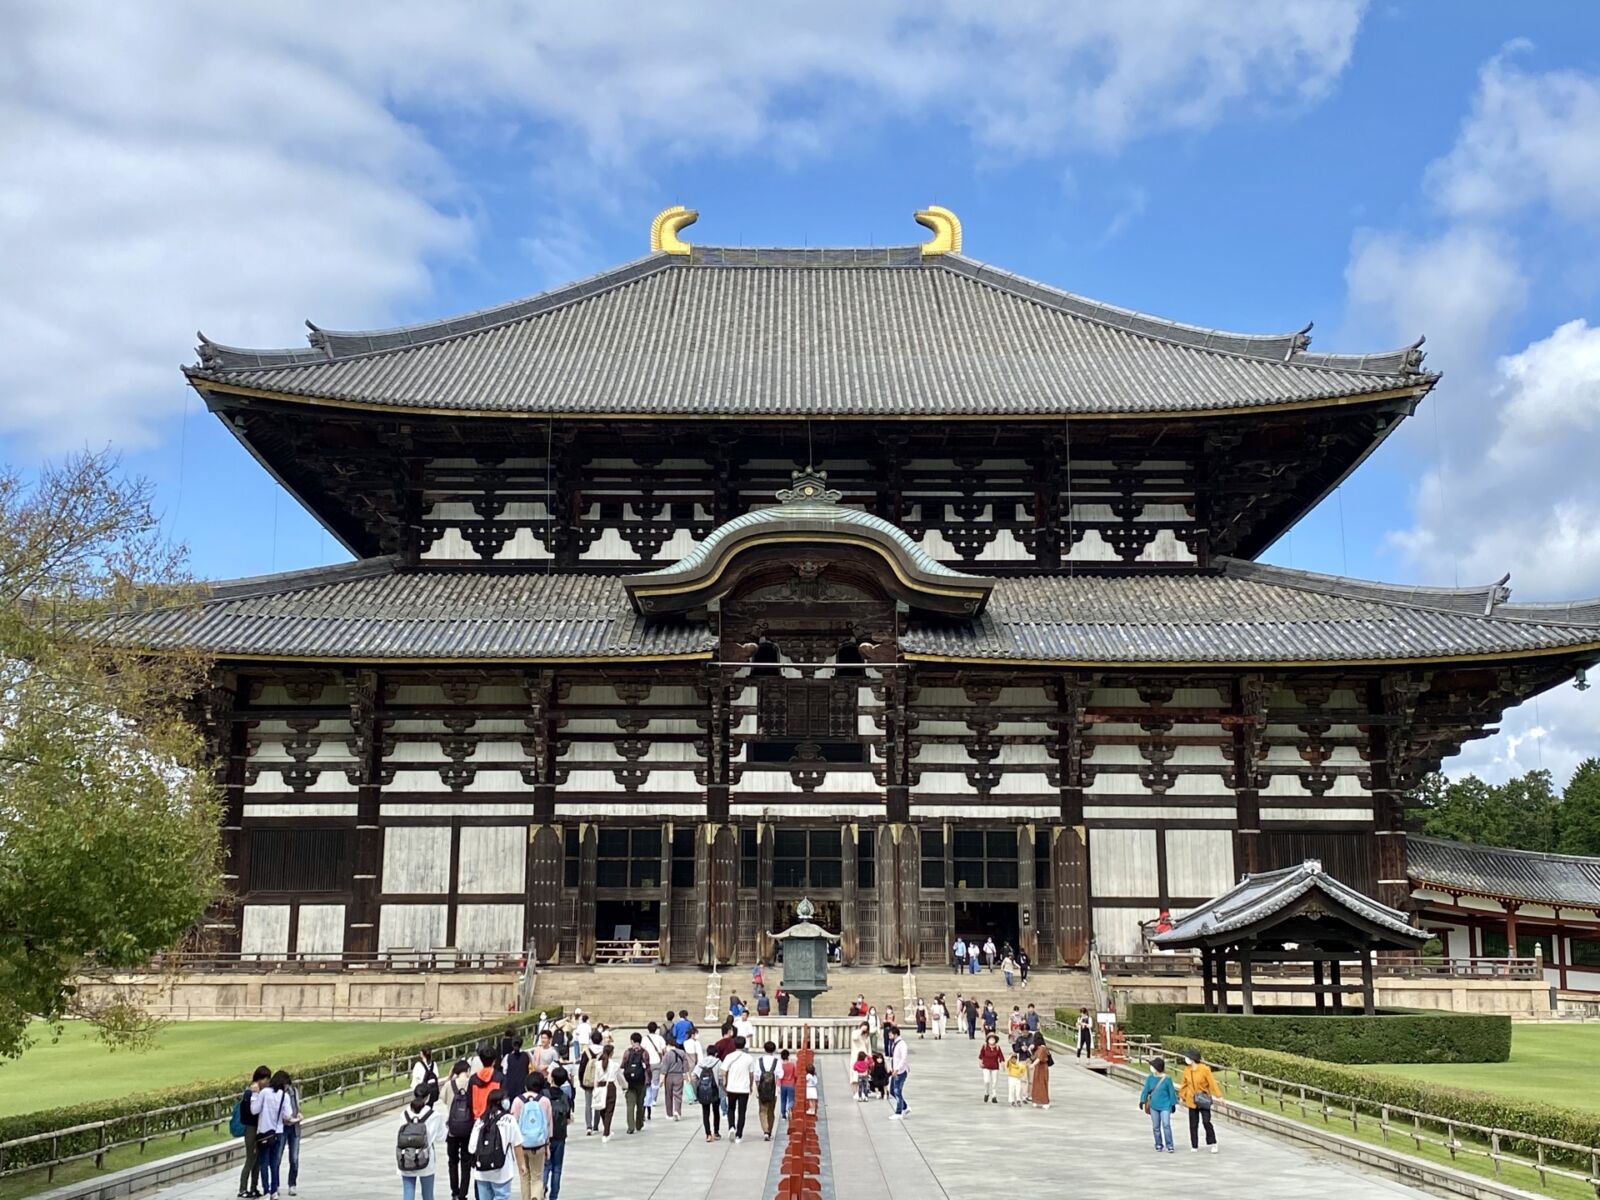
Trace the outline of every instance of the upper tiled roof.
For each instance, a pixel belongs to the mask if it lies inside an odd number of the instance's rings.
[[[1542,853],[1465,843],[1419,835],[1408,836],[1408,872],[1413,884],[1438,890],[1591,909],[1600,913],[1600,859]]]
[[[1229,934],[1272,922],[1271,918],[1314,890],[1351,916],[1379,926],[1401,943],[1418,945],[1431,935],[1411,926],[1405,914],[1375,900],[1323,872],[1319,861],[1309,860],[1297,866],[1245,876],[1231,890],[1179,918],[1172,929],[1151,939],[1159,946],[1180,949],[1224,939]]]
[[[901,645],[910,653],[963,658],[1077,662],[1223,663],[1396,660],[1461,657],[1600,645],[1600,617],[1575,622],[1567,615],[1585,606],[1517,606],[1513,617],[1504,605],[1489,615],[1489,588],[1439,589],[1405,587],[1323,575],[1231,559],[1217,559],[1221,574],[1169,573],[1108,577],[1095,575],[1004,578],[996,583],[984,614],[972,621],[913,624]]]
[[[745,250],[697,246],[691,256],[656,254],[540,296],[448,320],[381,332],[341,333],[312,328],[310,349],[244,350],[201,341],[201,364],[188,372],[197,385],[230,385],[284,395],[406,409],[525,414],[796,415],[924,416],[957,415],[1073,415],[1216,411],[1363,396],[1429,385],[1416,347],[1373,356],[1309,354],[1305,332],[1265,336],[1232,334],[1172,322],[1089,300],[954,254],[923,257],[916,246],[873,250]]]
[[[1491,616],[1451,607],[1451,599],[1471,592],[1439,594],[1434,604],[1372,597],[1379,585],[1225,560],[1223,574],[1006,578],[995,580],[981,618],[915,622],[900,642],[909,655],[1099,664],[1405,661],[1569,649],[1600,652],[1600,625]],[[715,641],[705,626],[674,619],[646,619],[634,613],[619,577],[524,571],[406,569],[387,558],[218,585],[202,603],[118,617],[117,636],[156,648],[188,644],[222,656],[421,659],[586,658],[711,653]]]

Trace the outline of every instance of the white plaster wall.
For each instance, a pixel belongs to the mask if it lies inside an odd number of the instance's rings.
[[[385,829],[382,877],[382,890],[386,893],[415,894],[448,892],[449,878],[450,829],[443,826],[392,826]]]
[[[252,904],[244,906],[241,929],[241,953],[245,955],[282,955],[288,952],[288,930],[291,908],[287,905],[269,905]]]
[[[1212,897],[1227,891],[1236,881],[1233,863],[1233,836],[1231,831],[1222,829],[1169,829],[1165,830],[1169,894],[1194,897]]]
[[[378,931],[378,945],[380,953],[397,948],[427,950],[445,946],[448,924],[447,905],[401,905],[389,904],[381,906]]]
[[[1156,829],[1091,829],[1089,833],[1089,854],[1091,873],[1091,893],[1095,898],[1154,894],[1157,890]]]
[[[463,952],[516,953],[523,948],[524,907],[517,905],[485,905],[463,904],[458,907],[456,927],[456,947]]]
[[[321,955],[338,956],[344,949],[345,917],[346,906],[342,904],[322,905],[301,904],[299,910],[296,937],[296,952],[301,955]]]
[[[461,893],[521,893],[526,885],[526,861],[528,829],[525,825],[507,826],[463,826],[461,830],[458,870],[458,885]]]
[[[1134,954],[1142,951],[1140,922],[1155,917],[1156,913],[1133,908],[1106,907],[1096,904],[1092,911],[1092,921],[1097,950],[1102,954]]]

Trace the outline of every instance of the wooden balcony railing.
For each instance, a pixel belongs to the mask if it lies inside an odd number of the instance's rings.
[[[421,949],[396,947],[377,953],[321,952],[264,954],[200,952],[170,952],[153,958],[147,969],[154,971],[204,972],[216,970],[258,972],[334,972],[353,969],[426,972],[517,972],[523,968],[523,957],[520,953],[470,952],[448,947]],[[91,975],[123,974],[128,972],[89,967],[84,973]]]
[[[594,961],[596,965],[657,965],[660,961],[660,940],[624,939],[620,940],[600,940],[596,942]]]
[[[1380,957],[1375,967],[1378,978],[1423,979],[1427,978],[1538,979],[1542,971],[1542,960],[1535,958],[1453,958],[1449,957],[1401,958]],[[1200,958],[1188,952],[1166,954],[1101,955],[1100,969],[1106,977],[1152,976],[1185,977],[1200,975]],[[1308,965],[1294,963],[1256,963],[1251,966],[1254,978],[1280,978],[1309,974]],[[1359,959],[1352,959],[1342,965],[1349,973],[1360,973]],[[1235,964],[1230,963],[1230,978],[1237,973]]]

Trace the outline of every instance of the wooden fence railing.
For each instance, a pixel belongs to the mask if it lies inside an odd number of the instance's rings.
[[[448,947],[428,949],[397,948],[375,953],[277,953],[273,954],[186,952],[172,952],[153,959],[147,968],[154,971],[171,970],[197,972],[216,970],[259,972],[301,971],[334,973],[354,969],[427,972],[469,971],[474,972],[517,972],[523,969],[524,957],[521,953],[470,952]],[[84,973],[93,976],[130,973],[89,967]]]
[[[1430,957],[1410,959],[1380,959],[1375,969],[1379,978],[1423,979],[1428,978],[1538,980],[1542,971],[1542,961],[1537,958],[1466,958]],[[1100,968],[1104,975],[1117,977],[1138,976],[1200,976],[1199,957],[1184,952],[1168,954],[1100,955]],[[1252,975],[1256,978],[1296,977],[1310,973],[1304,964],[1253,964]],[[1360,960],[1351,960],[1341,965],[1350,973],[1360,973]]]

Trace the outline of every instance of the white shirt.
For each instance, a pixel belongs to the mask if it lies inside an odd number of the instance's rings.
[[[576,1024],[573,1031],[573,1044],[580,1050],[589,1045],[592,1032],[592,1027],[586,1019]]]
[[[748,1052],[736,1050],[726,1059],[725,1072],[725,1089],[731,1094],[748,1094],[752,1091],[755,1061]]]
[[[411,1074],[411,1084],[413,1089],[422,1084],[428,1076],[428,1066],[419,1058],[414,1064]],[[437,1068],[435,1064],[435,1079],[438,1079]]]
[[[508,1112],[503,1112],[497,1122],[500,1137],[506,1152],[505,1164],[496,1171],[485,1172],[473,1167],[472,1172],[472,1182],[509,1183],[518,1177],[518,1170],[513,1147],[520,1145],[520,1133],[517,1123]],[[468,1143],[468,1157],[475,1155],[483,1125],[481,1120],[474,1124]]]
[[[689,1037],[684,1043],[682,1047],[691,1064],[698,1064],[704,1052],[700,1042],[696,1037]]]
[[[644,1036],[644,1047],[649,1065],[653,1068],[660,1064],[661,1054],[665,1047],[665,1039],[659,1034],[652,1034],[647,1031]]]
[[[445,1115],[436,1106],[425,1106],[421,1113],[414,1113],[408,1104],[400,1114],[399,1121],[401,1128],[410,1123],[414,1117],[421,1117],[422,1113],[426,1113],[425,1121],[430,1147],[429,1161],[427,1166],[419,1170],[397,1172],[403,1177],[417,1178],[435,1175],[438,1156],[437,1145],[444,1135]]]
[[[746,1013],[736,1019],[734,1029],[736,1035],[745,1037],[748,1043],[754,1036],[754,1027],[753,1022]]]
[[[288,1108],[287,1098],[283,1092],[269,1087],[264,1087],[252,1095],[250,1107],[252,1112],[258,1115],[257,1136],[270,1132],[283,1133],[283,1117]]]

